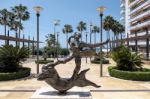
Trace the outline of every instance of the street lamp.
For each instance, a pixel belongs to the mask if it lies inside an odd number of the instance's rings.
[[[103,13],[106,9],[106,7],[102,6],[100,7],[99,8],[98,6],[97,11],[100,12],[100,28],[101,26],[100,31],[100,41],[102,44],[102,37],[103,27],[103,23],[102,25],[103,21],[102,23],[103,15]],[[102,68],[103,70],[102,65],[102,60],[103,62],[102,57],[103,59],[102,54],[102,46],[100,46],[100,74],[101,78],[103,75],[102,70],[103,72]]]
[[[59,38],[59,32],[57,32],[57,46],[56,50],[57,52],[56,53],[58,59],[58,50],[59,40],[58,42]]]
[[[90,45],[92,42],[92,36],[91,38],[92,34],[92,31],[93,25],[91,21],[90,24]],[[90,63],[91,61],[91,56],[90,58]]]
[[[86,44],[87,42],[87,33],[89,32],[86,32]],[[86,58],[86,64],[87,62],[87,56]]]
[[[56,35],[57,37],[56,32],[56,25],[57,27],[60,23],[60,20],[56,19],[58,20],[55,20],[53,21],[54,25],[54,34],[55,38],[54,47],[56,47],[56,43],[55,45],[56,39]],[[54,53],[54,59],[55,57],[55,51]],[[56,50],[56,52],[57,52],[57,51]]]
[[[37,74],[39,74],[39,21],[40,13],[43,9],[43,8],[39,6],[35,6],[37,7],[34,7],[35,12],[36,10],[37,22]]]

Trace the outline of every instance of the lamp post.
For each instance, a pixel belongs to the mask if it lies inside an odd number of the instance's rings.
[[[24,43],[25,35],[23,33],[23,49],[25,45]]]
[[[54,47],[56,47],[56,44],[55,43],[56,42],[56,36],[58,36],[56,35],[56,26],[58,26],[60,22],[60,20],[57,19],[57,20],[54,20],[53,24],[54,23],[54,36],[55,36],[55,42],[54,42]],[[55,58],[55,52],[54,52],[54,58]],[[57,52],[57,51],[56,51]],[[57,54],[57,53],[56,54]]]
[[[59,32],[57,32],[57,49],[56,47],[57,51],[56,49],[57,52],[56,53],[58,59],[58,46],[59,42],[58,44],[59,40],[58,42],[59,38]]]
[[[90,23],[90,45],[92,42],[91,36],[92,34],[92,30],[93,26],[92,28],[93,25],[91,21]],[[91,61],[91,56],[90,58],[90,63]]]
[[[89,32],[86,32],[86,44],[87,42],[87,33]],[[87,62],[87,56],[86,58],[86,64]]]
[[[34,7],[35,12],[36,10],[37,22],[37,74],[39,74],[39,19],[41,10],[43,10],[43,8],[39,6],[35,6],[37,7]]]
[[[101,26],[100,31],[100,41],[102,44],[102,37],[103,27],[103,23],[102,25],[103,21],[102,23],[103,15],[104,10],[105,12],[106,7],[102,6],[100,7],[99,8],[98,6],[97,11],[100,12],[100,28]],[[102,54],[102,45],[100,48],[100,77],[104,76],[103,75],[102,60],[103,62],[102,57],[103,59]]]

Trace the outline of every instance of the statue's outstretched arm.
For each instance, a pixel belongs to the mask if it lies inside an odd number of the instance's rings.
[[[108,43],[109,41],[110,40],[106,40],[105,42],[93,44],[81,43],[80,42],[79,48],[89,47],[90,48],[94,48],[99,47],[103,45]]]
[[[49,63],[43,66],[43,68],[54,67],[59,64],[66,64],[64,63],[68,62],[74,58],[73,56],[70,56],[66,58],[61,60],[58,59],[57,61],[53,63]]]

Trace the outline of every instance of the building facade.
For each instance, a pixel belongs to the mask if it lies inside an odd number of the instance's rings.
[[[125,24],[126,29],[125,27],[126,34],[129,34],[129,37],[135,37],[142,36],[150,34],[150,0],[121,0],[121,14],[124,18]],[[143,40],[134,40],[129,42],[129,45],[132,50],[136,52],[138,51],[141,52],[146,53],[147,42],[146,38],[145,40],[141,39]],[[125,7],[123,9],[123,2]],[[123,12],[124,10],[125,14],[123,16]],[[148,46],[150,47],[149,44]],[[121,19],[123,19],[122,17]]]

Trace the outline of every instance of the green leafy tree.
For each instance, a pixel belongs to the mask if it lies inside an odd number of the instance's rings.
[[[0,48],[0,71],[3,72],[13,72],[18,71],[21,67],[21,61],[25,61],[23,60],[28,57],[28,49],[26,48],[13,47],[12,45],[5,45],[1,47]]]
[[[82,40],[82,33],[84,30],[85,32],[87,28],[86,27],[86,23],[82,21],[80,21],[77,27],[77,30],[81,32],[81,42]]]
[[[68,34],[73,32],[73,29],[71,25],[67,24],[63,26],[65,27],[62,29],[62,31],[65,35],[66,33],[66,38],[67,50],[68,48]]]

